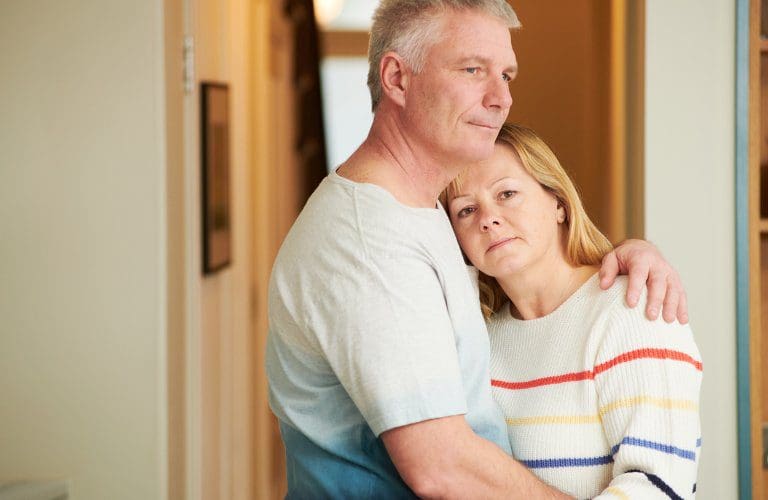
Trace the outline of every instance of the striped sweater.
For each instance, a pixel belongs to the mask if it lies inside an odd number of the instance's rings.
[[[627,281],[622,277],[609,291],[602,291],[596,274],[554,311],[545,317],[526,321],[514,319],[507,306],[490,318],[488,327],[491,345],[491,373],[494,396],[505,413],[513,454],[543,481],[578,498],[693,498],[701,440],[698,407],[702,368],[701,359],[689,326],[648,320],[644,318],[645,296],[636,308],[628,308],[624,303]]]

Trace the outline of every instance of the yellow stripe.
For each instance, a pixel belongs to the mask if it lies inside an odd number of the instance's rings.
[[[560,416],[554,415],[552,416],[539,416],[516,418],[507,418],[506,423],[511,426],[544,424],[546,425],[557,424],[587,424],[600,423],[600,417],[597,415],[566,415]]]
[[[620,489],[616,487],[610,487],[606,488],[605,492],[614,494],[616,496],[623,500],[629,500],[629,497]]]
[[[638,396],[640,397],[629,398],[616,401],[608,405],[601,407],[599,411],[601,416],[618,408],[623,408],[641,405],[650,405],[662,408],[689,411],[698,411],[698,405],[692,401],[688,400],[677,400],[665,398],[658,398],[647,396]]]

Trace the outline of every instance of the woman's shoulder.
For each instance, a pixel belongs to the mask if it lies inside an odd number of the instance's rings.
[[[658,320],[648,320],[645,313],[648,301],[648,291],[646,285],[642,286],[637,304],[634,307],[628,306],[626,298],[629,282],[628,276],[618,276],[613,284],[609,289],[604,291],[600,290],[603,296],[601,302],[607,312],[616,318],[636,319],[647,325],[660,325],[665,324],[675,327],[684,327],[688,328],[688,325],[682,325],[678,322],[667,323],[659,316]]]
[[[694,339],[692,330],[689,324],[681,324],[676,320],[668,324],[660,315],[656,320],[651,320],[646,317],[647,295],[647,288],[643,286],[638,304],[631,308],[626,302],[626,295],[629,279],[625,276],[620,276],[609,290],[605,291],[606,296],[603,302],[604,327],[601,337],[601,350],[605,352],[624,351],[636,349],[652,349],[671,350],[686,353],[700,360],[699,352]]]

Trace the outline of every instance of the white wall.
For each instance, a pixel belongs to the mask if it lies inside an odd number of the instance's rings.
[[[370,96],[366,82],[368,70],[367,57],[325,57],[321,63],[323,116],[325,129],[329,171],[334,170],[350,156],[367,137],[373,118]]]
[[[734,147],[734,109],[735,9],[734,0],[648,0],[646,32],[646,126],[645,134],[646,176],[646,236],[660,247],[667,257],[681,272],[689,297],[691,321],[703,359],[704,371],[701,412],[703,448],[698,480],[697,499],[737,499],[736,344],[735,312]]]
[[[59,2],[29,0],[0,2],[0,212],[0,456],[0,481],[30,478],[64,478],[70,480],[70,497],[77,500],[165,498],[166,399],[165,388],[165,204],[163,46],[163,5],[159,0],[71,0]]]

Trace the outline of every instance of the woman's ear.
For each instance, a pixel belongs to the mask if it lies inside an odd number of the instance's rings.
[[[567,214],[564,206],[560,203],[558,203],[557,208],[557,223],[561,223],[565,222],[567,218]]]
[[[382,57],[380,63],[380,77],[383,94],[397,105],[404,106],[406,93],[409,81],[410,72],[408,67],[403,59],[396,52],[387,52]]]

